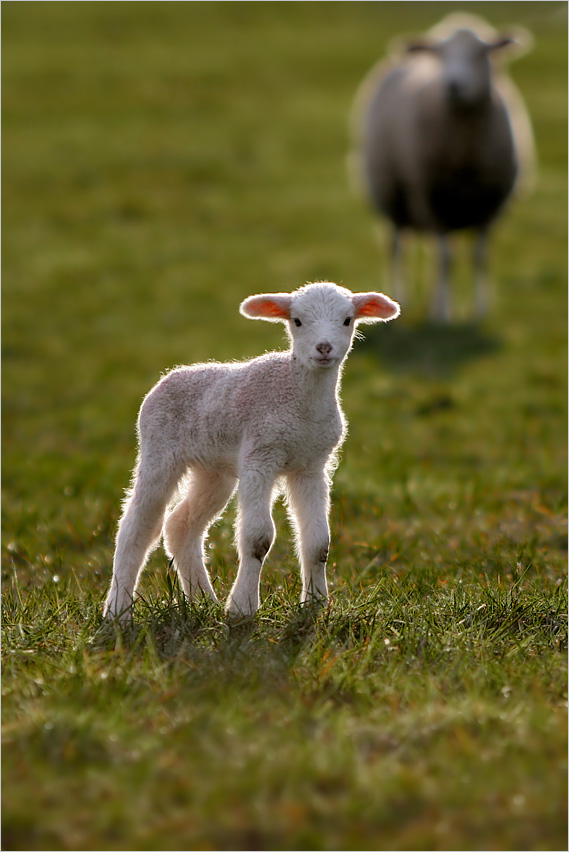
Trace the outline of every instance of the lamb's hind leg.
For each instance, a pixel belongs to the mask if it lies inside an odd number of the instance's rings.
[[[200,591],[217,601],[204,561],[203,543],[208,528],[224,509],[235,487],[235,478],[225,473],[195,467],[192,471],[187,493],[183,500],[168,517],[164,529],[164,542],[168,553],[173,559],[181,581],[184,593],[188,598]]]
[[[119,526],[116,542],[111,586],[105,603],[104,614],[106,618],[129,618],[138,579],[150,552],[158,543],[162,529],[165,510],[176,486],[178,477],[172,471],[148,472],[145,465],[141,462],[137,472],[132,494],[127,502]]]

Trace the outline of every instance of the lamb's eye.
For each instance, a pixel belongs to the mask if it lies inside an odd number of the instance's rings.
[[[344,321],[343,325],[345,326],[349,326],[351,322],[351,317],[347,317]]]
[[[293,320],[295,324],[297,327],[301,327],[302,325],[302,324],[300,320],[301,319],[295,318]]]

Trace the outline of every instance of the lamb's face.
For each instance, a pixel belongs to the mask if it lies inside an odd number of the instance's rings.
[[[357,322],[375,322],[392,320],[399,315],[399,305],[384,294],[372,292],[355,294],[346,289],[328,282],[307,285],[291,294],[285,293],[261,294],[248,297],[241,303],[240,312],[246,317],[271,321],[285,321],[290,339],[294,358],[309,370],[317,370],[338,367],[349,351],[354,336],[354,327]]]
[[[340,287],[324,284],[315,284],[299,292],[292,300],[288,325],[294,357],[307,368],[315,370],[323,370],[339,366],[351,348],[355,326],[355,308],[350,294],[347,290],[345,296]]]

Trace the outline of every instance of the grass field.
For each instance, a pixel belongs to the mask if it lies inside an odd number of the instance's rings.
[[[356,290],[389,288],[373,217],[346,180],[347,116],[357,85],[394,35],[429,27],[453,7],[448,2],[2,3],[3,161],[3,447],[2,506],[3,652],[3,850],[167,850],[204,849],[560,850],[567,848],[567,562],[566,517],[567,5],[556,2],[463,3],[496,24],[521,23],[535,33],[535,49],[511,67],[533,119],[540,165],[534,194],[516,200],[494,233],[492,256],[495,306],[484,324],[467,319],[471,293],[465,242],[459,241],[456,324],[437,329],[425,322],[432,262],[427,245],[410,246],[411,303],[401,320],[368,333],[347,362],[342,393],[350,431],[335,479],[329,576],[333,598],[329,610],[312,617],[298,608],[299,581],[283,509],[276,505],[278,537],[263,574],[263,607],[249,628],[228,629],[220,606],[184,604],[162,550],[152,555],[132,628],[123,633],[99,630],[122,494],[135,459],[134,422],[141,398],[167,367],[198,360],[248,357],[283,344],[280,329],[240,318],[237,305],[249,293],[293,289],[307,280],[330,279]],[[219,596],[225,597],[235,574],[231,508],[212,531],[211,566]]]

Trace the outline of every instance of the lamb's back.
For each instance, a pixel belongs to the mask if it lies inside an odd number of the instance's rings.
[[[275,452],[282,457],[281,462],[285,467],[295,447],[302,446],[303,421],[306,417],[306,411],[294,385],[290,352],[271,352],[247,362],[218,363],[214,362],[176,368],[164,376],[145,398],[139,416],[140,443],[158,443],[184,458],[186,464],[197,460],[205,465],[224,464],[235,466],[244,447],[248,446]]]
[[[238,372],[227,396],[227,406],[220,414],[219,421],[226,423],[226,429],[219,443],[222,447],[225,441],[238,448],[241,458],[251,454],[282,471],[323,463],[340,441],[345,431],[345,423],[336,395],[325,393],[314,387],[303,369],[295,366],[291,352],[270,352],[249,362]],[[216,420],[211,418],[206,428],[210,434],[216,428]]]

